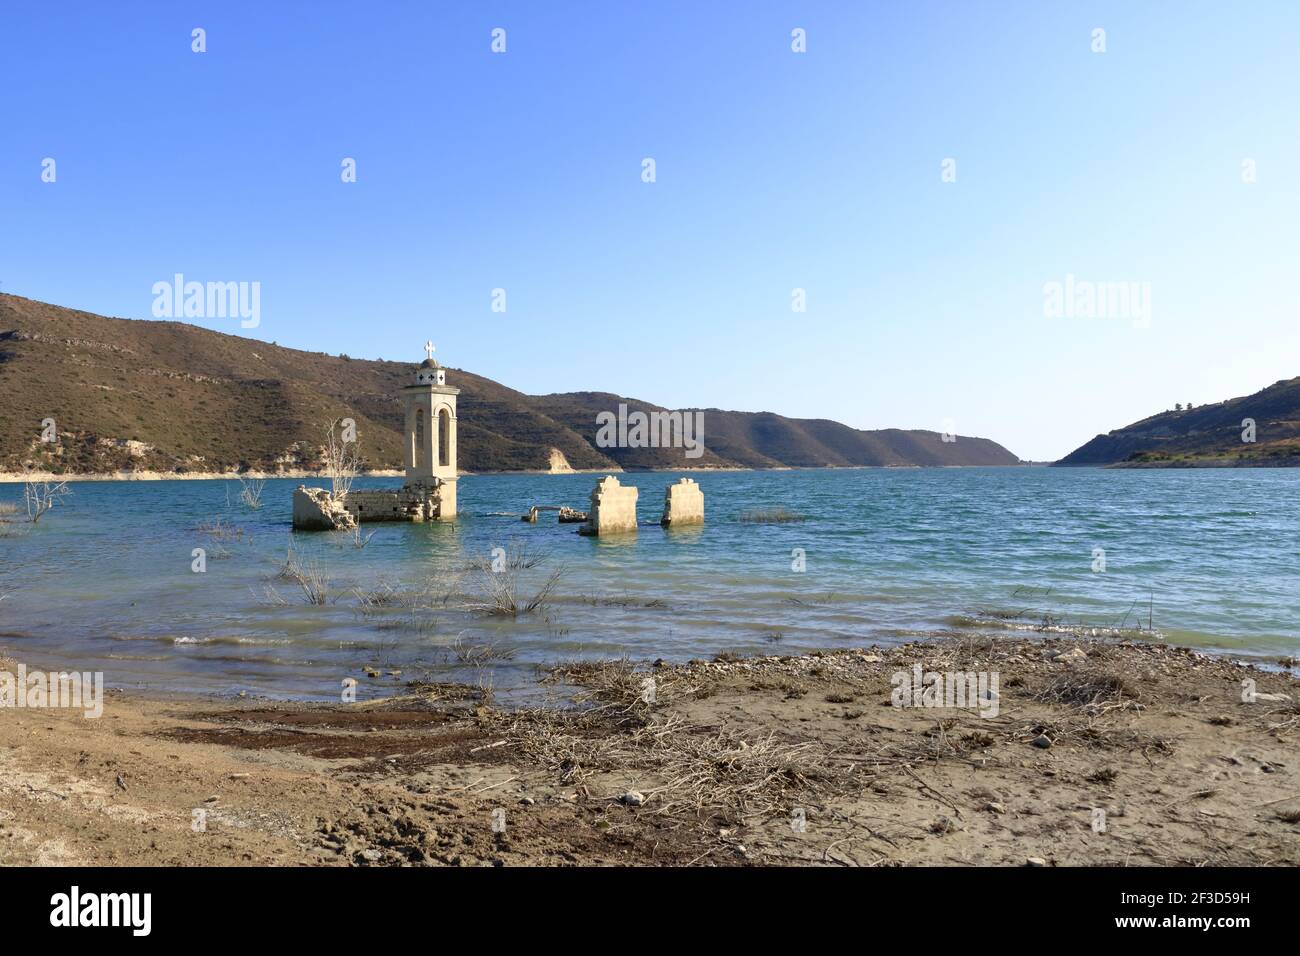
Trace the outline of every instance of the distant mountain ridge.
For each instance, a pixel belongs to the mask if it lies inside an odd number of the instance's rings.
[[[111,318],[0,293],[0,470],[17,471],[27,466],[73,475],[125,471],[194,472],[315,470],[319,466],[324,424],[337,418],[354,418],[368,469],[401,468],[403,419],[399,391],[416,363],[355,359],[290,349],[178,322]],[[1015,455],[989,439],[961,437],[945,443],[938,432],[898,430],[861,431],[833,421],[793,419],[774,414],[705,409],[702,455],[689,459],[682,448],[604,448],[597,445],[597,415],[626,404],[630,410],[663,411],[659,406],[607,393],[585,392],[530,396],[473,373],[450,368],[448,382],[459,387],[459,463],[462,471],[676,469],[1020,464]],[[41,422],[55,419],[58,441],[41,442]]]
[[[1058,465],[1105,465],[1119,467],[1293,467],[1300,466],[1300,377],[1280,381],[1253,394],[1203,406],[1165,411],[1095,438],[1054,464]],[[1254,422],[1254,442],[1242,439],[1250,436],[1249,422]]]

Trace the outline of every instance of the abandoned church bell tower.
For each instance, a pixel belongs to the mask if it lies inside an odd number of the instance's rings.
[[[457,397],[460,389],[446,385],[446,371],[433,358],[434,344],[428,341],[424,347],[428,355],[401,390],[404,406],[404,450],[405,484],[399,489],[348,489],[341,493],[299,485],[293,500],[293,526],[298,529],[333,530],[353,528],[359,522],[453,520],[457,513]]]
[[[417,369],[412,382],[403,388],[405,411],[405,461],[406,487],[413,490],[417,486],[437,491],[440,517],[453,517],[456,511],[457,453],[457,397],[460,389],[446,385],[446,372],[432,356],[434,346],[429,341],[425,346],[428,356]]]

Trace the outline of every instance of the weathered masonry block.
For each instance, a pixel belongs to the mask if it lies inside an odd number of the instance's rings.
[[[310,530],[346,530],[355,526],[355,516],[346,509],[342,501],[334,499],[329,492],[321,488],[310,489],[300,485],[295,491],[293,497],[293,527],[297,529]]]
[[[299,487],[293,496],[293,527],[303,530],[347,530],[362,522],[392,521],[415,522],[438,519],[443,506],[442,494],[447,485],[433,486],[413,482],[398,489],[353,490],[343,497],[335,500],[327,489]]]
[[[401,489],[383,490],[351,490],[343,501],[344,508],[359,522],[398,521],[419,522],[438,519],[442,506],[442,493],[446,488],[437,484],[436,480],[430,485],[418,481],[406,484]]]
[[[676,527],[704,523],[704,496],[697,483],[692,478],[683,478],[678,482],[667,487],[664,508],[661,524],[665,527]]]
[[[637,510],[638,488],[631,486],[622,486],[615,476],[606,476],[600,480],[591,494],[591,505],[586,524],[579,529],[581,534],[595,536],[624,532],[635,532],[637,527]]]

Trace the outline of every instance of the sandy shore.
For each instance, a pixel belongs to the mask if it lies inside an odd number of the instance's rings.
[[[552,675],[571,693],[551,707],[521,711],[497,710],[482,690],[454,685],[408,686],[389,674],[379,678],[393,696],[361,705],[302,705],[250,700],[160,699],[110,692],[100,720],[65,710],[12,709],[0,713],[0,860],[12,864],[570,865],[575,864],[746,865],[999,865],[1300,864],[1300,680],[1161,645],[954,639],[897,648],[704,662],[678,666],[584,665]],[[893,676],[919,664],[924,671],[997,673],[999,693],[982,701],[987,710],[892,706]],[[1242,701],[1242,679],[1257,682],[1254,702]]]

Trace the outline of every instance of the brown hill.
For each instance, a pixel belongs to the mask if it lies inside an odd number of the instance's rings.
[[[711,408],[696,411],[703,413],[705,454],[693,462],[695,468],[722,465],[747,468],[942,465],[1016,465],[1020,461],[1003,447],[987,439],[962,437],[946,443],[938,432],[894,429],[863,431],[825,419],[793,419],[767,412],[737,412]],[[606,393],[581,392],[533,397],[534,406],[594,443],[597,435],[596,415],[603,410],[617,410],[618,403],[626,403],[629,411],[665,411],[656,406]],[[692,466],[682,449],[602,449],[626,469]]]
[[[1300,466],[1300,377],[1278,382],[1251,395],[1202,406],[1163,412],[1093,439],[1055,464],[1064,466],[1109,465],[1129,467]],[[1255,422],[1255,442],[1242,441],[1247,418]]]
[[[402,413],[398,392],[414,363],[374,361],[295,350],[177,322],[109,318],[0,293],[0,470],[18,470],[27,465],[72,474],[130,469],[184,472],[317,468],[324,423],[337,418],[354,417],[369,468],[400,468]],[[574,469],[906,465],[1018,464],[1016,457],[992,441],[968,437],[944,444],[934,432],[889,430],[866,432],[825,420],[797,420],[771,414],[705,410],[704,455],[687,459],[682,448],[598,448],[596,414],[626,404],[630,410],[662,411],[658,406],[599,392],[529,396],[472,373],[452,369],[448,379],[460,388],[460,465],[464,471],[547,470],[557,449]],[[54,418],[60,439],[52,445],[40,442],[41,421]]]

